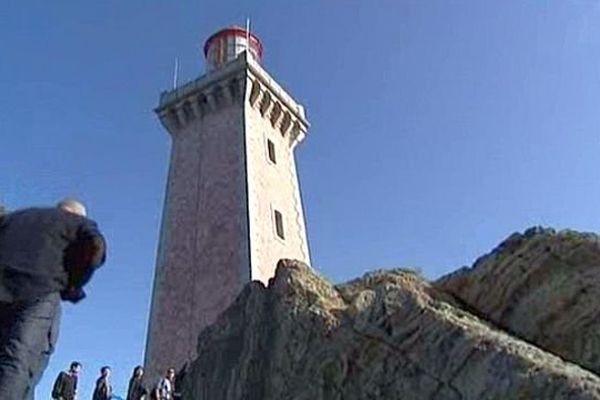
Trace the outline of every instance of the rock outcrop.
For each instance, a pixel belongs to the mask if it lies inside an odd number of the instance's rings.
[[[600,399],[600,377],[522,340],[516,338],[464,310],[453,297],[426,282],[414,273],[400,270],[375,272],[337,287],[316,274],[314,270],[297,262],[284,260],[279,264],[276,275],[267,287],[255,282],[248,285],[230,308],[223,313],[215,324],[204,330],[199,337],[197,360],[190,366],[183,385],[184,398],[198,400],[259,400],[448,399]],[[440,287],[451,285],[446,280]]]
[[[556,232],[551,229],[533,228],[522,234],[513,234],[489,254],[482,257],[470,268],[464,268],[439,280],[434,286],[453,295],[480,316],[491,321],[503,329],[600,375],[600,286],[600,238],[596,235],[566,231]]]

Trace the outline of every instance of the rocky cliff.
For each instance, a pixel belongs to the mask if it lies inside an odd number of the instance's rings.
[[[594,372],[600,375],[600,263],[600,238],[594,234],[584,234],[571,231],[556,232],[551,229],[532,228],[523,234],[513,234],[490,253],[482,257],[470,268],[464,268],[435,282],[436,287],[453,295],[470,309],[504,329],[524,339]]]
[[[190,367],[183,384],[184,399],[212,400],[415,399],[600,399],[600,379],[597,375],[598,349],[596,306],[600,250],[596,236],[534,230],[510,238],[489,255],[479,260],[474,266],[430,284],[412,272],[400,270],[374,272],[342,285],[333,285],[304,264],[287,260],[280,262],[276,275],[265,288],[261,283],[250,283],[216,323],[202,332],[198,342],[198,358]]]

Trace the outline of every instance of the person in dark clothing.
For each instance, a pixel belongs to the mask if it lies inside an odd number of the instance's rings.
[[[147,395],[147,391],[143,384],[143,370],[142,366],[135,366],[132,377],[130,378],[126,400],[141,400]]]
[[[46,368],[57,340],[61,311],[60,300],[77,302],[86,297],[82,287],[91,279],[94,270],[103,264],[105,259],[106,243],[95,222],[85,217],[85,206],[74,200],[64,200],[55,208],[29,208],[8,213],[0,219],[0,399],[5,400],[33,399],[34,389]]]
[[[72,362],[68,372],[60,372],[55,381],[52,392],[52,399],[57,400],[73,400],[76,398],[77,390],[78,376],[82,366],[80,362]]]
[[[93,400],[110,400],[112,397],[112,387],[109,380],[111,369],[107,366],[103,366],[100,371],[101,375],[96,382],[96,385],[93,394]]]

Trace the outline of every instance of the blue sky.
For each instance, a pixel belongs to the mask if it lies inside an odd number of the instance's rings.
[[[418,266],[430,279],[469,263],[510,234],[535,224],[600,232],[600,2],[590,1],[324,1],[178,1],[28,2],[9,0],[0,13],[0,198],[9,208],[51,204],[67,194],[83,198],[110,241],[110,259],[89,287],[87,300],[78,306],[65,305],[59,346],[38,389],[39,398],[47,398],[53,378],[74,359],[83,361],[82,398],[88,398],[100,365],[113,365],[115,391],[122,394],[132,368],[142,361],[151,287],[170,141],[153,112],[159,93],[170,85],[175,57],[180,58],[180,83],[203,74],[202,42],[213,32],[231,24],[243,25],[247,15],[265,47],[264,67],[305,106],[312,128],[297,155],[313,263],[323,274],[339,282],[378,267]]]

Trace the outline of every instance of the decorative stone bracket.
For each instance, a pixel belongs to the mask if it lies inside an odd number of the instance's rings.
[[[221,108],[242,101],[244,88],[243,85],[244,81],[243,77],[234,77],[225,81],[212,85],[204,90],[191,93],[187,96],[176,103],[168,105],[157,111],[161,121],[172,135],[176,135],[181,129],[191,122],[197,119],[201,119],[207,115]]]
[[[283,137],[288,137],[290,144],[303,139],[307,130],[307,122],[299,119],[286,103],[276,96],[272,90],[267,86],[261,83],[258,78],[249,77],[247,82],[250,88],[248,100],[251,107],[259,112],[263,118],[268,119],[272,127],[278,130]]]

